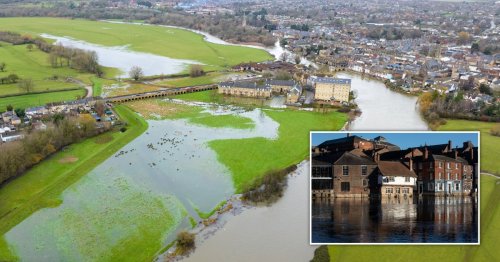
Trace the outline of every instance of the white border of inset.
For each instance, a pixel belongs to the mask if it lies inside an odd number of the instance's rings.
[[[309,144],[309,185],[309,228],[309,244],[313,246],[330,245],[340,245],[338,246],[347,245],[407,245],[430,246],[448,246],[457,245],[461,246],[480,245],[481,227],[481,213],[480,209],[481,193],[481,187],[480,183],[481,179],[481,161],[480,163],[481,155],[481,136],[480,131],[373,131],[370,130],[366,131],[310,131]],[[478,176],[477,187],[478,195],[477,193],[478,203],[478,242],[470,243],[467,242],[463,243],[417,243],[407,242],[403,243],[385,242],[370,242],[348,243],[312,243],[312,188],[312,179],[311,175],[312,171],[312,156],[311,152],[312,144],[312,136],[314,133],[319,134],[358,134],[375,133],[383,135],[385,133],[392,133],[401,134],[405,133],[410,134],[424,133],[431,134],[450,134],[457,133],[476,134],[478,142],[477,146],[478,148]]]

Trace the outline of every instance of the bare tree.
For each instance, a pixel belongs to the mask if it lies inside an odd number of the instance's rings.
[[[27,50],[31,52],[32,51],[34,47],[33,44],[32,45],[31,43],[26,46],[26,48],[29,49]]]
[[[196,77],[204,75],[205,73],[201,65],[196,64],[192,64],[190,68],[190,76],[192,77]]]
[[[138,66],[134,66],[130,69],[129,74],[129,76],[136,81],[143,77],[143,69]]]
[[[280,56],[280,60],[283,62],[287,62],[289,58],[289,54],[287,52],[283,52]]]
[[[26,78],[28,79],[21,79],[23,80],[19,81],[18,86],[27,93],[29,93],[33,90],[34,86],[34,83],[32,79],[30,78]]]
[[[301,59],[299,55],[295,55],[294,60],[297,65],[299,65],[301,61]]]

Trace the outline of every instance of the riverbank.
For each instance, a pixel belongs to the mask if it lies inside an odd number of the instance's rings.
[[[114,110],[123,121],[128,123],[126,132],[115,131],[105,133],[100,135],[69,146],[31,169],[21,176],[10,182],[0,188],[0,236],[4,235],[12,228],[39,210],[49,207],[56,207],[62,203],[60,196],[62,192],[120,149],[141,134],[147,129],[147,123],[125,106],[117,106]]]
[[[314,247],[308,245],[307,238],[307,226],[297,227],[298,224],[307,225],[308,217],[307,213],[297,215],[296,210],[308,210],[308,188],[303,186],[308,182],[309,161],[303,161],[297,165],[297,170],[288,175],[288,184],[283,197],[271,206],[257,207],[242,202],[238,194],[230,198],[226,207],[230,205],[232,209],[222,208],[223,212],[213,216],[214,222],[207,226],[200,224],[190,232],[197,233],[196,240],[197,249],[187,257],[176,257],[171,255],[175,247],[171,248],[159,258],[168,261],[177,261],[181,260],[192,261],[306,261],[313,257]],[[272,223],[269,221],[277,221],[284,217],[288,218],[285,223]],[[238,250],[238,252],[220,252],[222,246],[224,250]],[[277,252],[284,249],[288,252]],[[273,231],[274,235],[268,235]]]

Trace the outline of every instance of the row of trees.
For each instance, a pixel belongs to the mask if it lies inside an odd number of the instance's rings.
[[[34,131],[25,134],[25,138],[19,141],[0,144],[0,180],[0,184],[22,173],[39,162],[57,151],[63,147],[81,140],[85,138],[97,135],[101,130],[96,129],[95,120],[89,115],[83,115],[86,117],[69,117],[62,115],[54,115],[46,130]]]
[[[104,73],[101,67],[98,63],[98,57],[96,52],[79,49],[70,47],[66,47],[60,44],[52,47],[49,54],[49,61],[52,67],[60,67],[67,66],[74,69],[85,72],[93,73],[100,77]]]
[[[489,104],[482,102],[474,102],[469,100],[463,99],[464,93],[459,91],[457,94],[450,94],[442,95],[435,91],[422,94],[419,100],[420,108],[425,118],[432,124],[438,124],[442,121],[441,118],[454,118],[476,120],[489,121],[500,122],[500,104],[496,102]]]
[[[61,67],[66,66],[81,71],[95,74],[100,77],[104,74],[102,68],[98,63],[98,57],[96,52],[84,50],[76,48],[68,47],[61,45],[53,45],[38,37],[34,38],[29,35],[23,35],[13,32],[4,32],[0,31],[0,41],[3,41],[14,44],[27,44],[27,49],[31,51],[34,45],[38,47],[38,49],[49,54],[48,60],[52,67]],[[0,71],[4,71],[6,66],[5,63],[0,63]]]

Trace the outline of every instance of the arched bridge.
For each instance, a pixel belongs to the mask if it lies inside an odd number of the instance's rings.
[[[219,86],[212,84],[208,85],[194,86],[187,87],[171,88],[155,91],[126,95],[121,96],[109,97],[105,98],[106,103],[107,102],[120,103],[143,99],[156,98],[160,97],[177,95],[196,92],[211,90],[219,88],[217,87]]]

